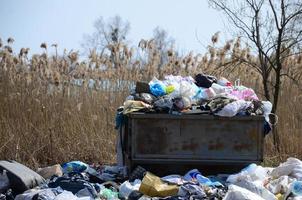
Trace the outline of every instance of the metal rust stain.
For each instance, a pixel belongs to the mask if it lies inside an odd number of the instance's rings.
[[[162,127],[152,127],[152,128],[145,130],[142,129],[141,134],[138,134],[137,137],[137,145],[138,149],[137,149],[139,153],[147,154],[151,154],[164,153],[168,145],[167,142],[167,129]]]
[[[214,141],[209,141],[208,150],[213,150],[211,151],[216,150],[216,151],[218,150],[222,150],[224,149],[224,145],[220,140],[220,138],[218,138]]]
[[[249,139],[253,141],[257,141],[258,136],[257,138],[258,134],[257,129],[253,128],[249,130],[248,133]]]
[[[190,142],[186,141],[183,142],[182,146],[182,150],[186,150],[184,151],[188,150],[195,151],[197,150],[199,145],[198,144],[194,138],[192,138],[191,137]]]
[[[240,151],[238,152],[245,151],[251,151],[253,149],[253,145],[249,143],[243,143],[245,142],[241,143],[237,142],[239,141],[235,141],[235,145],[234,143],[233,148],[235,151]]]

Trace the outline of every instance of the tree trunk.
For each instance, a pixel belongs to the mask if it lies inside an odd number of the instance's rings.
[[[265,97],[269,102],[270,100],[270,94],[268,86],[268,79],[267,75],[264,74],[262,77],[263,88]]]
[[[276,72],[275,77],[274,93],[273,98],[273,104],[272,113],[276,114],[277,110],[279,97],[281,81],[280,79],[280,75],[282,67],[282,66],[278,61],[277,66],[277,67],[275,71]],[[279,154],[280,152],[280,138],[278,132],[277,127],[273,127],[273,137],[274,145]]]

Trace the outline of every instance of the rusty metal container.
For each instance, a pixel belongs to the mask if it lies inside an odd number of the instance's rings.
[[[132,170],[139,165],[154,173],[161,175],[180,173],[184,173],[188,170],[195,168],[201,170],[203,174],[229,173],[236,172],[251,163],[260,163],[263,159],[263,143],[264,139],[263,132],[264,118],[261,116],[238,116],[230,118],[226,117],[220,117],[209,115],[181,115],[132,113],[128,115],[123,131],[123,151],[126,165]]]

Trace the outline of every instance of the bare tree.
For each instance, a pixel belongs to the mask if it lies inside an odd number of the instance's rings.
[[[141,61],[146,64],[149,60],[153,62],[154,60],[158,61],[156,65],[157,65],[157,70],[159,73],[160,77],[163,66],[169,61],[169,56],[173,53],[176,57],[178,53],[174,48],[175,41],[173,37],[171,37],[165,29],[158,27],[157,27],[153,30],[153,35],[151,36],[153,37],[148,40],[142,39],[139,44],[139,46],[143,51],[145,54],[141,57]]]
[[[175,39],[170,36],[169,36],[168,32],[164,29],[159,27],[156,27],[153,31],[153,39],[155,43],[156,48],[160,51],[165,52],[170,49],[173,48],[174,42],[175,44]]]
[[[116,16],[111,18],[107,21],[105,21],[102,16],[95,21],[94,26],[95,31],[91,34],[84,35],[84,40],[81,46],[84,48],[85,52],[90,54],[93,53],[97,53],[101,55],[108,53],[112,62],[116,67],[116,64],[119,60],[124,59],[120,56],[123,55],[120,50],[123,50],[127,43],[127,37],[130,30],[130,23],[127,21],[123,21],[120,16]]]
[[[210,4],[225,14],[233,26],[234,25],[239,31],[239,35],[246,40],[248,45],[258,57],[257,63],[241,58],[241,61],[246,63],[258,72],[262,77],[263,88],[266,99],[272,101],[273,105],[272,111],[274,114],[277,110],[281,83],[281,78],[284,76],[296,81],[297,77],[289,72],[288,67],[284,65],[286,59],[293,55],[301,54],[302,36],[302,0],[242,0],[209,0]],[[270,82],[270,77],[273,76],[274,78],[273,82]],[[271,84],[273,87],[269,88]]]
[[[239,30],[239,36],[245,40],[248,46],[258,58],[256,62],[238,56],[237,61],[247,64],[249,66],[261,75],[265,98],[273,103],[272,113],[276,113],[281,89],[282,77],[290,78],[294,83],[298,84],[299,82],[300,75],[293,73],[291,67],[286,65],[287,59],[294,55],[301,54],[302,40],[302,0],[209,0],[210,4],[215,8],[221,11],[225,14],[232,25]],[[279,151],[279,138],[276,130],[274,132],[274,140],[275,146]]]

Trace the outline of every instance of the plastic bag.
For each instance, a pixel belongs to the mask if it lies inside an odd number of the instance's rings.
[[[231,185],[228,187],[228,191],[226,195],[223,199],[224,200],[266,200],[264,199],[258,195],[244,188],[235,185]]]
[[[106,199],[107,200],[116,200],[120,199],[118,197],[118,193],[106,188],[102,188],[100,192],[100,196]]]
[[[141,184],[141,180],[137,179],[132,183],[131,183],[128,181],[126,181],[120,185],[119,190],[119,195],[124,198],[128,199],[128,197],[131,193],[133,191],[138,191]]]
[[[277,179],[271,180],[266,186],[267,189],[274,194],[282,193],[283,194],[287,193],[290,189],[290,185],[293,181],[297,180],[296,179],[288,177],[289,176],[282,176]]]
[[[302,181],[294,181],[291,185],[291,190],[294,195],[298,196],[302,196]]]
[[[211,88],[206,88],[208,89],[203,89],[202,92],[202,99],[208,100],[215,97],[216,95],[215,91]]]
[[[78,200],[80,199],[71,192],[67,191],[63,191],[62,193],[57,196],[56,197],[54,200],[67,200],[65,199],[72,200]]]
[[[269,170],[253,163],[254,164],[251,164],[245,168],[240,171],[239,173],[231,175],[227,178],[227,182],[230,183],[234,184],[241,180],[254,181],[259,181],[263,182],[264,180],[268,178],[268,176]]]
[[[203,188],[196,184],[189,183],[181,185],[178,192],[178,196],[182,197],[186,197],[180,199],[207,199],[207,195],[203,189]],[[188,198],[189,197],[191,198]]]
[[[147,172],[143,179],[139,189],[139,193],[140,192],[151,197],[164,197],[177,195],[178,191],[178,186],[165,183],[158,177],[154,175],[149,172]]]
[[[222,86],[232,86],[232,83],[230,81],[223,77],[222,77],[217,81],[217,85],[218,84]]]
[[[277,199],[273,193],[272,193],[264,187],[261,181],[256,181],[252,182],[245,179],[243,179],[241,180],[236,182],[235,185],[239,186],[248,190],[260,196],[266,200],[275,200]]]
[[[229,94],[235,97],[240,100],[250,101],[253,100],[259,100],[253,89],[244,87],[245,86],[239,86],[241,87],[236,87],[236,88],[230,91],[228,91]]]
[[[65,163],[62,165],[62,169],[64,174],[73,172],[80,173],[84,172],[87,168],[88,166],[87,164],[80,161],[73,161]]]
[[[250,106],[251,102],[249,102],[242,100],[238,100],[233,102],[232,102],[223,107],[222,110],[218,111],[215,115],[227,117],[232,117],[236,115],[242,110],[244,110]]]
[[[265,118],[266,121],[270,124],[271,124],[270,121],[269,115],[271,114],[272,108],[272,103],[269,101],[262,101],[263,106],[263,110],[264,114],[263,114]]]
[[[0,173],[0,192],[5,190],[9,188],[10,184],[7,174],[7,171],[5,170],[4,169],[2,173]]]
[[[201,74],[197,74],[195,77],[195,81],[197,82],[195,82],[198,87],[209,88],[211,87],[213,83],[217,81],[215,77],[207,75]]]
[[[302,161],[298,160],[300,159],[292,158],[288,158],[287,161],[281,164],[277,167],[271,172],[271,176],[277,178],[281,176],[287,175],[295,178],[298,180],[302,181]]]
[[[193,83],[191,83],[187,81],[181,81],[180,86],[180,96],[185,97],[191,98],[195,96],[198,89],[198,87]]]
[[[173,107],[173,103],[172,98],[169,97],[169,96],[166,96],[162,97],[155,101],[153,105],[155,109],[164,110],[169,110]]]
[[[173,90],[174,92],[176,87],[173,85],[169,85],[167,86],[166,87],[166,94],[169,94],[173,92]]]
[[[222,86],[218,84],[214,83],[213,83],[211,87],[214,91],[216,94],[222,94],[227,92],[225,91],[230,91],[231,89],[231,87]]]
[[[191,107],[191,100],[189,98],[185,97],[180,97],[182,98],[175,98],[173,101],[174,108],[179,111],[181,111],[185,109],[187,109]]]
[[[158,96],[162,96],[166,94],[166,88],[165,84],[161,81],[155,78],[155,77],[150,81],[149,86],[150,84],[150,90],[152,94],[158,97]]]
[[[37,173],[41,175],[43,178],[48,179],[54,175],[58,176],[62,176],[63,174],[61,166],[58,164],[56,165],[55,165],[43,168],[38,168]]]
[[[184,180],[182,176],[178,175],[170,175],[160,178],[164,181],[174,184],[180,185],[184,184],[185,181]]]

